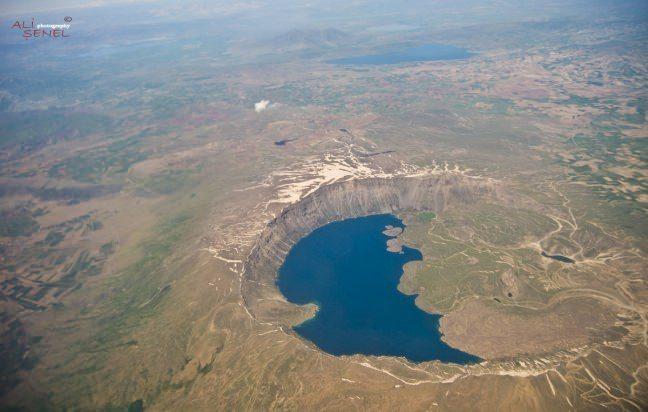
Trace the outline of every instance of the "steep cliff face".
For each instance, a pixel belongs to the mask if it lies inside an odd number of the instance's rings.
[[[449,173],[422,177],[375,178],[336,183],[323,187],[287,208],[269,224],[258,240],[245,264],[242,291],[248,310],[260,320],[294,324],[309,316],[313,308],[296,306],[285,301],[275,284],[277,271],[292,246],[301,238],[317,228],[334,221],[363,216],[409,210],[441,212],[450,207],[481,201],[495,201],[502,198],[502,190],[491,181],[469,177],[459,174]]]

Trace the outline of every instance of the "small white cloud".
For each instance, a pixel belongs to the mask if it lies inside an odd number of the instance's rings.
[[[270,103],[270,101],[268,100],[262,100],[254,104],[254,106],[255,112],[259,113],[267,109]]]

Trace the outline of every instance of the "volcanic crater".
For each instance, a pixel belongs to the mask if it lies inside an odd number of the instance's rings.
[[[242,294],[248,310],[259,320],[287,325],[295,325],[314,315],[314,305],[297,306],[287,301],[276,286],[277,272],[291,248],[303,237],[314,230],[331,222],[365,216],[406,211],[427,211],[438,213],[450,208],[482,201],[510,203],[512,198],[493,180],[467,176],[460,173],[444,173],[426,176],[354,179],[323,186],[301,200],[289,206],[270,222],[260,236],[246,261],[242,286]]]

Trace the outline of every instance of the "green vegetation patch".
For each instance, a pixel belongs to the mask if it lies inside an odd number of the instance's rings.
[[[539,257],[537,252],[519,246],[529,241],[536,241],[558,226],[551,218],[529,210],[508,208],[501,205],[482,203],[445,211],[434,218],[432,213],[418,213],[408,220],[408,225],[404,233],[404,240],[419,249],[423,255],[423,260],[406,265],[406,274],[402,277],[400,286],[404,292],[418,294],[417,303],[426,310],[445,312],[453,310],[460,301],[476,296],[495,296],[500,302],[512,298],[502,291],[507,290],[502,281],[503,274],[513,272],[516,284],[514,293],[517,297],[523,289],[525,298],[544,302],[545,297],[537,294],[525,287],[531,274],[541,269],[534,266]]]
[[[141,258],[110,280],[112,290],[118,292],[105,303],[110,307],[103,307],[96,313],[101,313],[101,329],[93,339],[82,344],[84,351],[94,352],[114,345],[128,334],[145,318],[155,313],[156,306],[160,304],[162,296],[170,291],[171,285],[165,283],[172,274],[165,269],[169,260],[173,255],[174,249],[181,239],[190,220],[190,215],[183,213],[174,216],[157,227],[154,236],[139,246]],[[109,253],[115,246],[107,244],[101,247],[102,252]]]
[[[65,237],[65,234],[59,231],[49,231],[45,239],[45,243],[49,246],[55,246],[59,244]]]
[[[34,219],[31,211],[25,207],[12,210],[6,210],[0,211],[0,237],[9,237],[28,236],[39,230],[39,223]]]
[[[485,242],[496,245],[509,246],[522,242],[527,238],[537,239],[557,227],[555,222],[550,218],[530,210],[509,208],[493,204],[480,204],[472,209],[450,212],[443,218],[444,225],[454,233],[462,233],[466,236],[475,236]]]
[[[193,170],[185,169],[183,170],[173,170],[165,171],[159,174],[154,175],[147,178],[138,184],[138,193],[142,195],[150,194],[163,195],[172,194],[184,187],[192,186],[194,182],[194,174]]]
[[[114,125],[112,119],[108,116],[91,113],[67,112],[56,109],[47,110],[20,112],[0,112],[0,148],[7,148],[18,144],[25,150],[40,147],[54,141],[80,139],[92,134],[106,132]]]
[[[48,173],[50,177],[69,177],[77,181],[94,183],[99,182],[106,173],[111,175],[126,172],[135,163],[147,158],[148,152],[132,147],[111,153],[111,146],[106,149],[87,153],[83,153],[65,160],[55,165],[49,169]]]
[[[423,222],[430,222],[435,219],[436,219],[436,214],[433,212],[421,212],[417,214],[417,219]]]

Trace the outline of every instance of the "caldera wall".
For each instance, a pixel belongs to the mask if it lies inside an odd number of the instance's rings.
[[[285,301],[275,284],[277,272],[290,249],[298,240],[315,229],[333,221],[349,218],[408,210],[441,212],[449,207],[489,200],[494,201],[502,198],[501,189],[491,181],[485,179],[470,177],[457,173],[448,173],[421,177],[370,178],[336,183],[322,187],[295,204],[289,206],[276,218],[270,222],[258,240],[245,264],[242,292],[248,311],[261,320],[292,324],[302,321],[311,310],[299,307]]]

